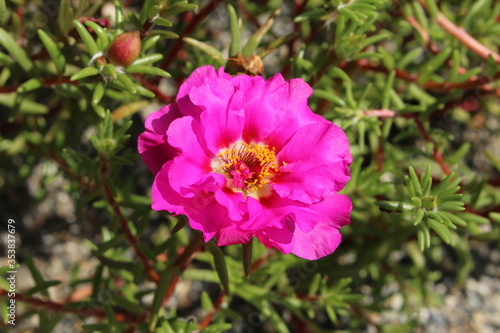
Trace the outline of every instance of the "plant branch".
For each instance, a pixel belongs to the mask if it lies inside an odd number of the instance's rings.
[[[137,74],[133,76],[146,88],[153,92],[159,100],[163,103],[170,103],[175,99],[172,97],[167,95],[160,91],[159,87],[155,84],[147,80],[144,76],[140,74]]]
[[[131,231],[128,225],[128,221],[122,213],[118,204],[114,197],[112,192],[109,186],[106,181],[107,171],[107,160],[101,155],[102,164],[103,163],[99,171],[101,179],[103,191],[105,196],[107,200],[110,204],[119,221],[121,229],[122,229],[129,243],[131,244],[142,263],[143,266],[147,274],[151,280],[157,283],[159,280],[159,275],[154,269],[146,255],[139,249],[138,245],[138,241]]]
[[[184,44],[183,37],[191,33],[209,13],[215,9],[219,4],[223,2],[222,0],[211,0],[188,24],[187,26],[181,34],[179,34],[179,38],[177,39],[169,52],[167,56],[161,65],[160,68],[167,70],[173,61],[173,60],[177,58],[179,52]]]
[[[172,279],[168,287],[165,295],[163,300],[163,304],[166,304],[172,295],[179,280],[180,275],[189,265],[193,258],[193,254],[199,250],[202,246],[203,242],[203,236],[201,233],[197,233],[197,234],[185,248],[172,265],[171,269],[176,268],[178,269],[178,273],[173,275]]]
[[[446,82],[441,83],[433,81],[426,81],[421,86],[425,89],[431,90],[437,92],[448,92],[455,89],[468,90],[478,88],[494,92],[488,84],[489,83],[500,78],[500,71],[492,77],[482,76],[473,76],[466,81],[454,83]],[[361,69],[366,70],[383,73],[389,73],[389,71],[386,67],[372,64],[366,59],[357,60],[357,64]],[[419,77],[417,73],[412,73],[399,69],[395,69],[396,77],[408,82],[417,82]],[[340,65],[341,68],[347,66],[346,62]]]
[[[214,305],[213,309],[204,317],[200,323],[199,330],[203,330],[205,328],[210,324],[214,317],[220,310],[222,305],[225,298],[225,292],[223,291],[222,290],[219,296]]]
[[[276,251],[273,249],[272,249],[268,251],[267,252],[266,256],[264,256],[258,259],[251,265],[250,272],[251,273],[255,272],[256,270],[264,264],[271,258],[276,255]]]
[[[100,318],[107,318],[107,313],[103,309],[89,308],[69,308],[65,306],[65,303],[58,303],[34,297],[26,296],[22,294],[16,293],[13,297],[16,301],[20,301],[31,305],[35,307],[38,307],[58,312],[72,313],[78,315],[88,317],[90,316]],[[146,319],[145,313],[137,316],[127,312],[122,311],[120,312],[114,312],[117,322],[144,322]],[[6,297],[9,293],[5,290],[0,288],[0,297]]]
[[[70,81],[70,76],[67,76],[63,77],[49,77],[43,78],[41,79],[43,87],[51,87],[59,84],[63,84],[65,83],[69,84],[78,85],[78,81]],[[16,92],[16,91],[21,84],[17,83],[19,84],[15,84],[8,86],[0,86],[0,93],[7,93]]]
[[[433,155],[434,159],[440,166],[442,170],[446,175],[450,175],[451,173],[449,166],[446,163],[442,154],[439,150],[436,142],[432,138],[428,132],[419,116],[410,114],[409,116],[414,120],[417,126],[419,131],[423,138],[425,142],[433,143]]]
[[[80,175],[73,172],[70,167],[62,157],[53,151],[47,151],[40,146],[30,142],[26,143],[30,148],[40,152],[48,157],[58,164],[62,171],[70,178],[78,182],[84,191],[92,191],[96,189],[96,185],[94,182],[90,182],[84,177]]]
[[[326,53],[324,57],[324,59],[326,59],[309,81],[310,86],[314,88],[314,87],[321,79],[327,72],[329,68],[334,66],[338,66],[340,62],[339,58],[335,50],[331,49],[329,49]]]
[[[439,48],[431,41],[429,34],[419,23],[413,16],[407,16],[406,19],[418,32],[422,38],[424,42],[424,44],[428,47],[430,51],[436,54],[440,52]]]
[[[496,63],[500,64],[500,55],[494,52],[479,42],[473,37],[465,30],[457,26],[447,18],[440,12],[438,10],[436,21],[441,27],[453,36],[458,40],[471,51],[477,54],[484,59],[488,59],[489,56],[492,56]],[[428,10],[425,0],[418,0],[425,10],[429,11]]]
[[[301,22],[294,22],[294,32],[295,36],[287,42],[288,53],[287,58],[289,60],[287,64],[281,71],[282,75],[287,79],[291,79],[292,68],[293,64],[291,60],[296,56],[296,52],[294,49],[294,45],[301,37]],[[313,25],[313,22],[309,22],[311,23],[311,30],[309,36],[307,40],[303,41],[303,45],[310,45],[317,36],[320,31],[321,27],[316,24]],[[293,16],[296,17],[304,12],[305,6],[308,1],[302,0],[295,0],[294,5],[294,11]]]

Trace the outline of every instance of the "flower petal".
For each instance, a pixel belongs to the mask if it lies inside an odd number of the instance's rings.
[[[247,231],[241,230],[237,227],[233,225],[219,230],[216,235],[217,241],[217,246],[222,246],[238,244],[244,244],[248,243],[251,239],[253,235]]]
[[[152,209],[158,211],[166,210],[174,214],[186,214],[186,208],[189,207],[189,200],[180,196],[176,191],[174,191],[170,185],[169,178],[169,171],[173,161],[169,161],[163,166],[157,174],[153,183],[152,190]]]
[[[212,171],[210,164],[212,156],[208,156],[209,152],[204,149],[205,144],[203,139],[200,134],[196,135],[201,131],[199,122],[191,117],[187,116],[173,121],[167,132],[169,144],[174,147],[180,150],[180,154],[174,158],[170,171],[170,176],[171,186],[182,195],[186,195],[182,190],[183,187],[188,187],[199,181],[200,178]]]
[[[257,200],[251,197],[246,197],[246,204],[249,214],[249,218],[242,221],[238,223],[238,227],[249,232],[261,230],[265,228],[270,228],[274,227],[279,228],[283,228],[283,217],[288,214],[278,210],[273,211],[269,209],[261,203],[262,199],[261,200]],[[275,194],[270,196],[278,197]]]
[[[287,205],[286,201],[275,203],[276,207],[271,208],[278,215],[281,206],[281,214],[287,206],[289,214],[283,220],[286,225],[282,228],[267,228],[257,235],[260,241],[268,248],[273,247],[286,254],[291,252],[300,257],[311,260],[315,260],[330,254],[337,248],[341,240],[341,236],[338,229],[349,223],[351,207],[351,203],[348,197],[338,194],[334,194],[320,203],[307,206],[299,206]],[[292,228],[290,224],[299,226],[299,228]]]
[[[231,226],[227,208],[219,204],[215,199],[215,192],[219,191],[221,187],[221,179],[215,174],[208,175],[201,179],[199,183],[194,185],[192,189],[192,196],[188,198],[182,196],[171,186],[169,174],[172,163],[168,162],[160,171],[154,181],[152,194],[153,200],[152,208],[157,211],[166,210],[175,214],[185,214],[188,218],[190,226],[194,229],[199,230],[203,233],[205,242],[209,241],[219,230]]]
[[[243,111],[242,96],[240,92],[236,92],[234,87],[228,79],[217,77],[205,79],[204,84],[192,88],[189,95],[192,102],[203,110],[200,116],[200,120],[207,146],[212,152],[216,153],[223,147],[227,147],[232,143],[240,138],[242,133],[244,116]]]
[[[277,155],[278,160],[290,163],[309,157],[313,157],[318,159],[319,163],[335,162],[339,160],[345,160],[348,165],[352,162],[352,157],[349,151],[349,143],[347,137],[341,128],[332,123],[326,121],[313,123],[305,126],[296,131],[292,137],[287,141]]]
[[[286,112],[286,106],[287,102],[283,101],[283,97],[286,93],[286,84],[281,75],[277,75],[266,81],[261,77],[253,77],[246,75],[240,75],[233,78],[232,82],[243,96],[243,100],[245,112],[245,120],[243,132],[243,139],[247,142],[262,142],[279,124],[280,120]]]
[[[215,198],[217,202],[228,210],[228,216],[233,223],[237,223],[243,219],[244,215],[248,213],[247,205],[245,205],[246,199],[244,195],[239,192],[234,192],[226,187],[224,185],[221,189],[215,192]],[[227,181],[224,178],[223,181]]]
[[[311,260],[315,260],[330,254],[337,248],[341,240],[341,235],[337,229],[350,223],[350,213],[352,206],[349,197],[339,194],[334,194],[320,203],[311,205],[308,209],[293,210],[296,220],[303,220],[310,224],[314,224],[314,228],[310,232],[305,232],[299,228],[296,228],[293,237],[293,249],[291,252],[300,257]]]
[[[209,65],[207,65],[198,68],[194,71],[191,74],[181,86],[180,86],[176,101],[179,105],[183,115],[189,115],[197,118],[203,110],[194,104],[193,103],[190,98],[190,93],[193,88],[198,87],[205,84],[205,79],[210,78],[223,78],[227,80],[231,79],[230,75],[224,72],[224,68],[221,66],[217,72],[214,67]]]
[[[276,83],[283,82],[283,90],[273,92],[269,92],[273,95],[276,94],[273,112],[279,112],[283,114],[279,122],[265,140],[266,143],[274,147],[279,151],[285,142],[289,139],[292,134],[300,128],[308,124],[320,122],[327,122],[325,119],[311,111],[307,104],[308,97],[312,94],[312,88],[305,82],[301,79],[293,79],[286,83],[279,73],[269,80],[276,80]]]
[[[306,158],[286,165],[283,169],[287,170],[274,178],[272,188],[283,198],[287,198],[309,204],[320,201],[326,196],[330,194],[334,191],[338,191],[335,183],[336,173],[327,164],[319,164],[317,160],[313,158]]]
[[[262,242],[262,244],[268,248],[274,247],[285,254],[290,253],[293,248],[293,234],[295,227],[295,223],[286,216],[283,221],[284,226],[281,228],[272,227],[266,228],[262,230],[257,234],[257,238]]]
[[[230,217],[228,208],[220,204],[216,198],[218,192],[221,192],[226,180],[222,175],[214,173],[207,175],[197,184],[192,187],[193,193],[194,193],[192,209],[188,210],[186,214],[188,216],[190,226],[195,229],[203,232],[205,241],[210,240],[218,232],[222,229],[230,227],[233,225],[232,221]]]
[[[172,147],[167,141],[167,136],[166,132],[172,121],[180,117],[181,115],[176,104],[172,103],[151,114],[146,118],[145,125],[146,131],[141,134],[138,139],[138,151],[141,155],[145,163],[153,174],[157,174],[163,165],[163,164],[177,155],[178,150]]]

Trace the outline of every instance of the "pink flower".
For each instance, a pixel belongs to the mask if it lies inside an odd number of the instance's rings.
[[[287,83],[279,73],[266,81],[258,76],[239,75],[232,77],[221,68],[217,71],[211,66],[203,66],[194,71],[181,87],[175,102],[150,115],[146,120],[146,131],[139,136],[138,149],[145,163],[156,176],[152,191],[152,209],[187,215],[191,227],[202,232],[206,242],[215,236],[219,246],[246,243],[256,236],[267,248],[273,247],[286,254],[291,253],[307,259],[317,259],[332,253],[340,243],[341,237],[338,229],[349,223],[352,206],[348,197],[338,193],[350,178],[348,166],[352,160],[346,135],[340,128],[310,110],[306,102],[313,90],[302,79],[292,79]]]

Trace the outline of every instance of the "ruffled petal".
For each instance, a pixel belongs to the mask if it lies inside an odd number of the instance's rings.
[[[350,178],[349,165],[352,161],[347,136],[338,126],[328,122],[321,122],[304,126],[298,130],[294,134],[285,144],[277,155],[278,161],[287,163],[284,168],[284,172],[280,173],[274,180],[274,189],[282,196],[308,203],[316,202],[331,192],[337,192],[342,189]]]
[[[223,78],[227,80],[231,79],[230,75],[224,72],[224,68],[221,66],[217,72],[214,67],[209,65],[207,65],[198,68],[194,71],[192,73],[180,87],[177,96],[176,100],[180,108],[183,115],[187,115],[192,116],[196,118],[200,115],[203,110],[192,102],[190,96],[191,90],[204,84],[206,79],[215,78]]]
[[[350,213],[352,206],[350,199],[346,196],[339,194],[334,194],[321,202],[312,205],[306,209],[293,210],[296,220],[303,220],[310,224],[314,224],[314,228],[310,231],[306,232],[296,227],[293,237],[293,249],[291,252],[300,257],[311,260],[315,260],[330,254],[335,251],[341,241],[341,235],[338,230],[343,226],[349,224],[350,220]]]
[[[305,126],[296,131],[279,152],[276,157],[281,161],[289,163],[294,162],[309,157],[313,157],[318,159],[322,163],[334,162],[340,160],[344,160],[349,164],[353,161],[349,149],[349,143],[346,135],[341,128],[332,123],[326,121],[310,124]]]
[[[272,194],[264,198],[260,198],[259,202],[261,211],[255,223],[259,223],[262,229],[266,227],[276,227],[280,229],[286,226],[291,231],[295,230],[296,226],[305,232],[309,232],[314,228],[315,222],[308,219],[298,219],[294,214],[295,211],[299,211],[304,209],[308,209],[311,205],[307,204],[287,198],[282,198],[275,192]],[[266,224],[265,221],[269,221]]]
[[[189,199],[184,198],[171,188],[169,180],[169,171],[173,161],[169,161],[163,166],[157,174],[153,183],[152,190],[152,209],[158,211],[166,210],[174,214],[186,214],[186,209],[190,207]]]
[[[186,188],[199,181],[201,177],[213,171],[210,165],[212,156],[207,156],[208,152],[204,148],[205,144],[203,139],[199,134],[201,130],[199,122],[190,116],[186,116],[173,121],[167,132],[169,144],[178,149],[180,153],[173,161],[170,171],[170,177],[171,186],[182,195],[189,194],[181,188]]]
[[[262,142],[279,124],[281,119],[287,111],[286,106],[288,103],[286,99],[286,83],[280,74],[275,76],[266,81],[260,76],[253,77],[245,75],[240,75],[233,78],[232,82],[242,94],[245,107],[245,120],[242,139],[248,142]]]
[[[146,131],[141,134],[138,139],[138,151],[146,164],[153,174],[157,174],[163,165],[177,155],[178,151],[167,142],[167,129],[173,121],[181,116],[180,112],[176,104],[172,103],[151,114],[146,118],[145,123]]]
[[[334,252],[342,240],[342,237],[338,229],[326,224],[318,224],[314,230],[314,231],[307,233],[297,232],[293,237],[293,248],[292,253],[302,258],[310,260],[316,260],[326,256]]]
[[[266,207],[261,203],[262,199],[258,200],[251,197],[246,197],[246,204],[248,211],[249,218],[238,222],[238,227],[243,230],[250,232],[257,231],[261,230],[265,228],[283,228],[283,217],[288,214],[278,210],[271,210]],[[278,195],[275,194],[270,196],[276,197]]]
[[[245,204],[246,200],[245,196],[239,192],[234,192],[230,189],[226,187],[223,187],[215,193],[215,198],[217,202],[228,210],[228,216],[233,223],[239,223],[248,213],[247,205]],[[221,181],[226,181],[225,178]]]
[[[327,165],[323,164],[319,164],[317,159],[311,158],[307,158],[288,164],[282,169],[286,170],[273,179],[273,189],[283,198],[287,198],[309,204],[320,201],[334,191],[338,191],[335,180],[337,178],[334,170]]]
[[[229,209],[221,204],[217,200],[218,195],[222,190],[226,181],[222,175],[212,173],[207,175],[197,184],[192,187],[192,189],[194,196],[192,202],[197,204],[197,206],[192,206],[193,209],[187,210],[186,216],[188,216],[190,226],[194,229],[199,230],[203,233],[205,241],[206,242],[215,236],[221,229],[228,228],[234,225],[234,224],[229,215]]]
[[[274,247],[283,253],[286,254],[290,253],[293,249],[293,235],[295,228],[295,223],[288,216],[283,218],[283,227],[280,228],[274,227],[265,228],[259,232],[256,236],[261,242],[265,246],[268,248]]]
[[[217,246],[222,246],[238,244],[245,244],[249,242],[253,236],[252,233],[246,232],[248,231],[241,230],[236,226],[233,225],[228,227],[220,229],[216,234],[217,242]]]
[[[182,197],[170,184],[170,168],[173,162],[168,162],[159,172],[154,181],[152,195],[153,199],[152,208],[157,211],[166,210],[175,214],[185,214],[188,218],[189,224],[193,229],[200,230],[203,234],[205,242],[209,241],[221,229],[231,226],[227,208],[219,204],[215,198],[215,193],[221,189],[221,182],[226,181],[221,179],[215,174],[207,175],[191,188],[193,194],[189,197]]]
[[[269,80],[274,80],[278,83],[283,82],[282,89],[274,91],[271,95],[275,100],[275,107],[272,111],[282,113],[279,123],[275,126],[273,130],[264,141],[271,146],[275,147],[279,151],[283,145],[291,136],[296,131],[300,128],[309,124],[320,122],[327,122],[325,119],[311,111],[307,104],[308,97],[312,94],[312,88],[305,82],[301,79],[293,79],[287,82],[285,82],[279,73]]]
[[[189,95],[192,102],[203,110],[200,116],[200,120],[204,136],[208,147],[212,152],[216,153],[223,147],[227,147],[241,137],[243,126],[244,115],[242,95],[234,87],[229,80],[219,77],[205,78],[204,84],[192,88]]]

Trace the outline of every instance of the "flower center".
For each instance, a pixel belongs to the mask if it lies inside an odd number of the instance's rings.
[[[279,170],[278,164],[276,160],[275,149],[263,144],[249,144],[242,141],[238,141],[228,148],[222,149],[212,163],[213,170],[226,176],[230,181],[229,186],[235,189],[243,191],[245,193],[249,191],[256,191],[260,189],[270,181]]]

